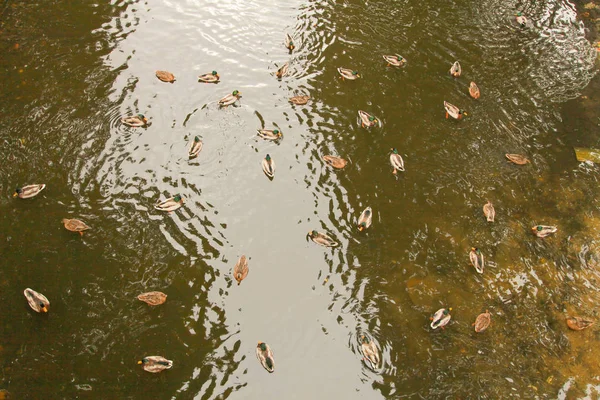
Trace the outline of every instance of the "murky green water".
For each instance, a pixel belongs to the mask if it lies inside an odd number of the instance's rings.
[[[563,120],[576,119],[564,102],[580,95],[595,73],[595,56],[572,4],[565,0],[531,1],[268,1],[61,2],[35,3],[9,1],[2,5],[0,25],[1,116],[0,281],[0,386],[19,398],[102,398],[255,399],[542,398],[597,398],[600,373],[597,326],[581,332],[569,332],[563,319],[570,314],[598,318],[599,168],[575,162],[571,143],[595,144],[593,131],[572,132]],[[366,332],[382,350],[383,367],[373,372],[362,362],[358,338]],[[175,367],[156,376],[143,371],[135,361],[155,353],[173,360]],[[29,309],[21,291],[28,286],[48,296],[52,311],[42,316]],[[275,353],[276,371],[268,375],[255,358],[254,349],[258,340],[268,342]],[[155,211],[154,202],[177,193],[186,197],[185,207],[169,215]],[[329,233],[342,243],[338,249],[325,249],[305,240],[312,228]],[[452,322],[443,332],[429,329],[429,316],[440,307],[452,307]],[[32,201],[11,198],[15,186],[45,182],[48,188]],[[160,289],[169,296],[165,304],[152,309],[135,299],[138,293]],[[82,237],[63,230],[61,218],[80,218],[93,228]],[[120,115],[139,112],[150,118],[150,127],[133,129],[119,123]],[[476,274],[467,257],[471,246],[479,247],[488,259],[484,275]],[[249,275],[238,287],[230,273],[242,253],[249,257]],[[374,224],[364,235],[356,231],[356,218],[367,205],[374,209]],[[359,108],[380,117],[383,127],[367,130],[356,123]],[[460,122],[444,119],[444,99],[467,110],[469,116]],[[559,225],[558,235],[542,240],[531,235],[530,227],[539,223]],[[238,107],[218,109],[216,101],[236,88],[244,94]],[[407,170],[395,177],[388,159],[390,147],[398,147]],[[285,135],[281,143],[266,142],[255,134],[262,127],[278,127]],[[320,158],[326,154],[339,155],[351,161],[343,171],[330,170]],[[484,334],[475,334],[471,323],[488,308],[493,324]],[[388,68],[380,55],[398,52],[409,61],[404,69]],[[273,182],[265,178],[259,163],[268,152],[278,166]],[[198,134],[205,144],[197,160],[187,161],[187,143]],[[520,168],[505,161],[504,153],[525,153],[533,163]],[[197,75],[217,70],[223,82],[215,85],[197,83]],[[364,78],[342,82],[336,67],[356,68]],[[481,208],[489,198],[496,206],[496,223],[486,223]],[[514,11],[523,10],[532,20],[524,31],[514,24]],[[154,78],[157,68],[173,72],[178,80],[170,85]],[[287,99],[298,92],[313,97],[307,106],[292,106]],[[283,45],[285,31],[295,34],[297,49],[290,55]],[[463,76],[454,80],[447,72],[455,59],[462,63]],[[274,71],[289,60],[291,75],[278,81]],[[482,89],[479,101],[467,96],[472,79]]]

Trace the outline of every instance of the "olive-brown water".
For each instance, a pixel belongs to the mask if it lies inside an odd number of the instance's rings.
[[[580,94],[595,74],[595,55],[569,1],[301,1],[211,1],[14,2],[2,4],[0,28],[1,113],[0,284],[0,386],[17,398],[142,398],[213,399],[586,398],[600,397],[599,328],[569,332],[564,319],[572,314],[598,319],[600,209],[598,202],[600,170],[594,165],[576,163],[561,112],[564,103]],[[359,337],[370,335],[382,351],[382,367],[372,372],[361,359]],[[172,369],[153,376],[135,364],[145,355],[162,355],[175,362]],[[46,295],[51,303],[48,315],[32,312],[21,292],[28,286]],[[267,341],[275,353],[275,373],[267,373],[255,358],[256,341]],[[342,246],[328,250],[305,239],[308,230],[328,231]],[[48,188],[32,200],[12,199],[15,186],[45,182]],[[452,307],[452,320],[445,330],[430,330],[429,317],[440,307]],[[181,193],[186,205],[169,215],[153,209],[156,201]],[[167,293],[168,302],[152,309],[135,297],[152,289]],[[63,229],[61,218],[80,218],[93,228],[82,237]],[[122,114],[144,113],[152,123],[146,128],[127,128],[119,122]],[[238,286],[230,273],[242,253],[249,258],[249,276]],[[487,257],[484,275],[476,274],[467,254],[474,245]],[[374,209],[373,225],[365,234],[356,230],[356,219],[367,205]],[[467,110],[468,116],[461,121],[444,119],[444,99]],[[359,108],[381,119],[381,128],[362,129],[356,119]],[[538,240],[529,229],[539,223],[559,226],[557,235]],[[487,308],[493,321],[485,333],[476,334],[470,324]],[[404,157],[406,171],[394,176],[388,159],[392,146]],[[236,89],[243,93],[238,106],[219,109],[215,101]],[[329,153],[350,160],[344,171],[331,170],[320,158]],[[409,61],[404,69],[388,68],[380,55],[400,53]],[[260,127],[281,129],[284,137],[278,144],[255,136]],[[268,152],[277,163],[276,177],[270,182],[259,165]],[[198,134],[205,144],[197,160],[187,160],[187,145]],[[504,153],[525,153],[532,163],[522,167],[507,163]],[[197,83],[197,75],[217,70],[223,81],[216,85]],[[488,199],[496,205],[496,223],[486,223],[481,209]],[[358,69],[362,79],[342,82],[336,67]],[[177,82],[162,83],[153,75],[158,68],[174,72]],[[307,106],[290,105],[287,98],[300,93],[312,96]],[[460,60],[464,74],[456,80],[447,73],[454,60]],[[295,36],[296,49],[290,55],[283,43],[285,31]],[[525,30],[514,24],[517,9],[531,18]],[[291,74],[278,81],[274,71],[288,60]],[[479,101],[467,95],[470,80],[482,89]],[[597,132],[579,132],[588,144],[595,145]]]

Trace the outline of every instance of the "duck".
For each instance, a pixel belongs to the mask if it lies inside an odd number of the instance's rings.
[[[268,153],[265,158],[262,161],[262,168],[264,172],[268,177],[272,179],[274,176],[275,167],[275,163],[271,156]]]
[[[292,103],[296,105],[306,105],[310,98],[308,95],[299,95],[297,96],[292,97],[288,100]]]
[[[460,109],[452,104],[445,101],[444,102],[444,107],[446,111],[446,120],[450,116],[455,119],[459,120],[463,118],[463,116],[466,116],[467,114],[464,110]]]
[[[538,225],[531,228],[533,233],[538,237],[540,238],[544,238],[556,232],[557,232],[558,228],[555,226]]]
[[[288,33],[286,31],[285,38],[285,44],[286,48],[288,48],[290,52],[294,50],[295,48],[292,36]]]
[[[470,96],[475,99],[479,99],[480,97],[480,91],[478,87],[475,82],[470,82],[469,91]]]
[[[350,69],[339,67],[337,69],[343,80],[344,79],[355,80],[361,77],[359,73]]]
[[[447,308],[442,308],[435,312],[435,314],[429,319],[432,321],[430,325],[432,329],[437,329],[438,327],[442,327],[442,329],[448,324],[451,318],[451,316],[449,312],[452,311],[452,308],[446,309]]]
[[[484,257],[480,250],[478,248],[472,247],[470,252],[469,255],[471,263],[475,268],[478,273],[482,274],[484,270]]]
[[[402,56],[395,54],[397,55],[383,55],[383,59],[388,63],[388,66],[401,67],[403,67],[406,63],[406,58],[405,60]]]
[[[335,242],[332,238],[327,235],[323,233],[317,232],[316,230],[312,230],[314,231],[309,232],[307,236],[314,242],[322,246],[327,247],[335,247],[339,245],[339,243]]]
[[[277,78],[281,78],[287,75],[288,75],[289,69],[289,62],[287,62],[284,64],[277,70],[276,75]]]
[[[29,288],[24,289],[24,294],[27,300],[30,307],[35,311],[39,313],[43,312],[46,313],[49,311],[49,302],[47,298],[42,294],[37,292]]]
[[[509,153],[505,154],[505,156],[509,161],[515,164],[520,165],[524,165],[530,162],[528,158],[522,155],[518,154],[510,154]]]
[[[565,320],[567,324],[570,329],[579,331],[587,328],[593,325],[594,325],[595,321],[579,317],[570,317]]]
[[[337,169],[342,169],[347,165],[347,161],[343,158],[331,155],[326,155],[322,157],[325,162],[330,166]]]
[[[137,299],[146,303],[149,305],[154,306],[159,305],[165,303],[166,299],[167,299],[167,295],[159,291],[153,291],[149,292],[143,293],[137,296]]]
[[[257,358],[263,367],[270,373],[274,372],[274,356],[272,351],[269,345],[263,342],[259,341],[256,348],[256,354]]]
[[[392,174],[397,174],[397,171],[405,171],[403,158],[401,156],[398,152],[396,148],[391,149],[392,153],[390,155],[390,162],[394,169]]]
[[[160,70],[156,71],[156,77],[163,82],[172,83],[176,80],[174,75],[171,73],[167,71],[163,71]]]
[[[282,134],[278,129],[270,130],[260,129],[256,131],[258,132],[258,134],[261,138],[274,141],[274,140],[278,140],[282,138]]]
[[[121,122],[125,125],[131,127],[141,127],[146,126],[148,121],[146,117],[142,114],[136,114],[138,115],[130,116],[125,116],[121,118]]]
[[[457,60],[452,66],[449,72],[452,76],[456,78],[460,77],[462,70],[460,63]]]
[[[82,221],[77,219],[62,219],[62,222],[67,230],[74,232],[78,232],[82,237],[85,230],[92,229]]]
[[[154,208],[161,211],[165,211],[169,212],[174,211],[181,207],[183,205],[184,201],[184,200],[180,194],[176,194],[176,195],[172,197],[162,201],[155,204]]]
[[[239,286],[241,282],[241,281],[247,277],[249,271],[247,259],[245,255],[242,255],[237,262],[234,268],[233,273],[235,279],[238,283]]]
[[[527,19],[523,14],[522,12],[517,12],[516,16],[515,14],[517,24],[519,24],[521,28],[525,28],[527,23]]]
[[[494,222],[495,216],[495,210],[492,203],[489,200],[483,207],[483,212],[488,222]]]
[[[380,357],[379,352],[375,343],[371,339],[364,335],[361,335],[361,349],[364,356],[364,360],[368,362],[373,370],[377,369],[379,365],[380,361]]]
[[[220,107],[225,107],[233,104],[237,101],[238,101],[241,96],[241,94],[238,90],[234,90],[232,93],[227,95],[221,99],[220,99],[218,103]]]
[[[216,83],[220,82],[220,77],[217,72],[213,70],[211,73],[208,73],[198,76],[198,80],[205,83]]]
[[[361,214],[358,220],[357,225],[358,230],[362,232],[370,227],[372,223],[372,211],[371,207],[367,207]]]
[[[43,190],[46,188],[46,184],[31,184],[16,189],[12,197],[18,197],[24,199],[32,198],[36,196]]]
[[[475,332],[479,333],[485,331],[489,326],[491,322],[491,314],[490,314],[487,309],[485,313],[483,313],[479,314],[475,322],[471,325],[475,327],[474,328]]]
[[[190,144],[188,152],[188,155],[190,159],[198,156],[203,147],[203,143],[200,138],[199,136],[195,136],[193,141]]]
[[[359,118],[361,122],[361,126],[364,128],[365,127],[372,127],[380,124],[379,120],[374,116],[371,115],[364,111],[360,110],[359,109],[358,114]]]
[[[148,372],[155,373],[161,372],[161,371],[172,368],[173,364],[173,361],[167,359],[161,356],[145,356],[142,360],[138,361],[138,365],[142,365],[144,370]]]

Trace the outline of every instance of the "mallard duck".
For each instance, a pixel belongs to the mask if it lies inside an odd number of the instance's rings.
[[[528,158],[522,155],[518,154],[505,154],[505,157],[511,162],[518,165],[524,165],[530,162]]]
[[[15,192],[12,197],[18,197],[22,199],[26,199],[34,197],[38,195],[41,191],[45,189],[46,185],[44,184],[30,184],[32,185],[27,185],[20,188],[16,188]]]
[[[462,70],[460,63],[457,60],[452,66],[449,72],[452,76],[456,78],[460,77]]]
[[[474,326],[475,332],[479,333],[482,332],[488,328],[491,322],[491,314],[490,314],[487,309],[485,313],[483,313],[479,314],[472,326]]]
[[[238,283],[238,285],[240,284],[243,279],[245,279],[249,272],[247,258],[243,255],[242,255],[237,262],[234,268],[233,273],[235,279]]]
[[[224,107],[231,105],[238,101],[241,96],[241,93],[237,90],[235,90],[231,93],[224,97],[218,102],[219,106]]]
[[[445,309],[447,308],[442,308],[437,311],[436,312],[430,319],[432,321],[430,325],[432,329],[437,329],[438,327],[442,327],[442,328],[448,324],[451,318],[450,312],[453,308]]]
[[[480,95],[480,91],[478,87],[475,82],[470,82],[469,91],[470,96],[475,99],[479,99]]]
[[[521,25],[520,26],[520,27],[525,28],[527,23],[527,18],[521,13],[523,12],[517,12],[516,16],[515,14],[517,24]]]
[[[483,212],[488,222],[494,222],[495,216],[495,210],[491,202],[489,200],[483,207]]]
[[[43,295],[29,288],[24,289],[24,294],[27,300],[30,307],[35,311],[39,313],[44,311],[44,313],[48,312],[49,302],[47,298]]]
[[[446,120],[450,116],[455,119],[459,120],[463,118],[463,116],[466,116],[467,114],[464,110],[460,109],[452,104],[445,101],[444,102],[444,107],[446,111]]]
[[[154,306],[162,304],[166,301],[167,297],[167,295],[161,292],[157,291],[150,291],[152,292],[143,293],[137,296],[137,299],[146,303],[149,305]]]
[[[286,48],[288,48],[290,52],[294,50],[295,47],[293,43],[293,39],[291,35],[286,32],[285,37],[285,44]]]
[[[156,77],[160,80],[164,82],[173,83],[175,80],[175,76],[171,73],[167,71],[162,71],[158,70],[157,72],[156,70]]]
[[[184,200],[180,194],[176,194],[176,195],[161,202],[159,202],[153,207],[158,210],[170,212],[176,210],[182,206],[184,202]]]
[[[482,274],[484,270],[484,257],[480,250],[477,248],[472,247],[470,252],[469,255],[471,263],[475,268],[478,273]]]
[[[324,157],[323,155],[323,160],[329,165],[334,168],[338,169],[342,169],[347,165],[347,161],[344,159],[340,157],[329,155],[325,155]]]
[[[388,66],[403,67],[406,63],[406,59],[399,55],[383,55],[383,59],[388,63]]]
[[[287,62],[279,68],[276,73],[276,77],[279,78],[281,78],[287,75],[289,71],[289,63]]]
[[[364,356],[363,359],[369,363],[372,369],[376,370],[379,366],[380,358],[379,352],[375,343],[369,338],[362,334],[361,339],[361,349]]]
[[[268,372],[272,373],[274,370],[274,356],[272,351],[268,344],[259,341],[256,350],[256,355],[258,359],[261,364]]]
[[[359,73],[350,69],[339,67],[337,69],[343,80],[344,79],[355,80],[361,77]]]
[[[190,144],[188,152],[189,158],[194,158],[198,156],[203,147],[203,143],[200,138],[199,136],[195,136],[193,141]]]
[[[76,219],[62,219],[62,222],[67,230],[74,232],[78,232],[82,237],[83,235],[83,231],[90,229],[92,229],[90,227],[86,225],[83,221]]]
[[[261,138],[274,141],[274,140],[278,140],[282,138],[282,134],[278,129],[270,130],[260,129],[256,131],[258,132],[258,134]]]
[[[538,237],[540,238],[544,238],[556,232],[557,232],[557,226],[552,226],[538,225],[531,228],[533,233]]]
[[[358,220],[357,224],[358,230],[362,232],[364,230],[370,227],[372,223],[372,211],[371,207],[367,207],[361,214]]]
[[[314,230],[310,232],[307,235],[312,241],[322,246],[327,247],[335,247],[339,245],[339,244],[326,234],[318,232]]]
[[[594,325],[595,321],[578,317],[570,317],[566,319],[567,324],[570,329],[579,331],[587,328],[593,325]]]
[[[146,117],[142,114],[138,114],[134,116],[125,116],[121,118],[121,122],[125,125],[131,127],[139,127],[146,126],[148,121]]]
[[[358,114],[359,118],[361,122],[361,126],[364,128],[365,127],[372,127],[380,124],[379,120],[376,117],[369,114],[359,109]]]
[[[262,161],[262,168],[264,172],[269,178],[273,178],[274,176],[275,166],[275,162],[274,161],[268,153],[265,158]]]
[[[220,81],[220,77],[217,72],[218,71],[213,71],[210,73],[208,73],[198,76],[198,80],[202,82],[209,83],[217,83]]]
[[[142,365],[144,370],[148,372],[155,373],[161,372],[161,371],[172,368],[173,364],[173,361],[167,359],[161,356],[148,356],[139,361],[138,360],[138,365]]]
[[[390,162],[394,169],[392,174],[397,174],[397,171],[405,171],[403,158],[401,156],[398,152],[396,148],[391,149],[392,153],[390,155]]]
[[[294,104],[299,105],[306,105],[310,98],[308,95],[298,95],[300,96],[295,96],[290,98],[289,101]]]

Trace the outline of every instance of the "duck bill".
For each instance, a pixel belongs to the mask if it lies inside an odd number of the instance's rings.
[[[143,363],[141,360],[136,363],[139,365],[143,364]]]
[[[361,233],[364,229],[364,227],[363,226],[359,226],[358,229]]]
[[[18,193],[16,192],[15,193],[14,192],[12,196],[14,197],[17,197],[18,195]]]
[[[42,306],[42,311],[45,313],[49,312],[48,311],[48,309],[45,305],[43,308]]]

